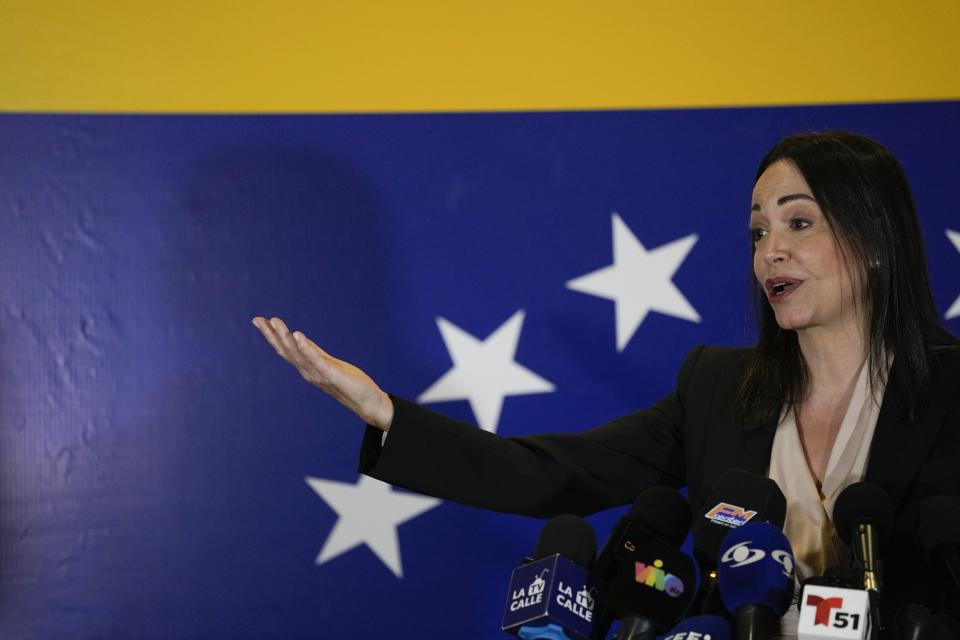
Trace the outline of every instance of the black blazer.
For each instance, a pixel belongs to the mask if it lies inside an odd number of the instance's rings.
[[[766,476],[777,422],[746,431],[733,416],[732,400],[752,350],[700,346],[691,351],[682,364],[675,389],[650,409],[633,413],[581,434],[554,434],[509,438],[498,436],[394,397],[395,414],[387,446],[381,448],[381,432],[369,426],[361,449],[360,472],[418,492],[482,508],[537,517],[550,517],[562,513],[587,514],[631,503],[642,490],[657,484],[688,487],[691,507],[696,518],[708,492],[726,469],[734,467]],[[942,591],[931,578],[934,568],[924,560],[912,535],[920,501],[928,496],[944,494],[960,496],[960,349],[936,354],[930,392],[918,420],[908,423],[898,390],[891,384],[884,395],[864,478],[886,489],[897,508],[893,536],[882,553],[885,576],[883,607],[886,618],[904,602],[939,603]]]

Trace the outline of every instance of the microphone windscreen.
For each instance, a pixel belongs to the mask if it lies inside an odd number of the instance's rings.
[[[704,504],[702,514],[694,526],[694,544],[698,560],[716,566],[723,540],[730,531],[750,521],[766,521],[782,529],[786,513],[786,500],[778,485],[771,479],[741,470],[731,468],[724,473],[714,486]]]
[[[931,619],[934,624],[938,625],[949,632],[955,639],[960,640],[960,621],[955,617],[946,613],[939,613],[932,615]]]
[[[730,640],[732,635],[731,625],[723,617],[715,615],[700,615],[684,619],[663,636],[662,640]]]
[[[620,563],[618,569],[606,594],[607,604],[616,618],[621,619],[627,616],[641,616],[647,619],[661,632],[675,625],[692,603],[696,593],[698,569],[693,559],[672,546],[662,542],[650,539],[638,542],[632,552],[633,561]]]
[[[795,561],[788,540],[778,528],[766,522],[750,522],[730,532],[724,540],[718,567],[717,582],[721,598],[728,611],[734,613],[743,605],[762,605],[779,617],[787,611],[793,598]]]
[[[946,614],[931,615],[927,608],[918,604],[909,603],[902,606],[897,612],[895,622],[897,640],[956,640],[959,636],[960,626],[953,617]]]
[[[676,547],[681,547],[689,531],[691,522],[690,509],[686,500],[674,489],[664,486],[655,486],[646,490],[639,495],[628,512],[626,518],[641,524],[655,537]]]
[[[581,566],[587,568],[593,563],[596,551],[596,537],[593,528],[584,520],[577,516],[565,514],[550,519],[543,528],[537,542],[533,559],[538,560],[556,554],[562,555]]]
[[[947,495],[941,495],[925,498],[920,505],[918,519],[916,527],[916,536],[923,549],[928,552],[943,543],[960,543],[960,498]]]
[[[914,603],[907,603],[898,608],[895,619],[896,636],[897,640],[923,640],[922,633],[925,621],[930,617],[930,612],[925,606]]]
[[[878,485],[868,482],[859,482],[850,485],[844,489],[837,498],[833,510],[833,521],[838,534],[846,545],[851,546],[851,535],[854,529],[861,524],[871,524],[877,532],[878,543],[881,547],[891,535],[894,518],[894,505],[888,494]]]
[[[832,586],[854,589],[856,589],[858,585],[862,585],[862,574],[854,567],[839,565],[835,565],[828,568],[824,571],[823,578],[831,580]]]

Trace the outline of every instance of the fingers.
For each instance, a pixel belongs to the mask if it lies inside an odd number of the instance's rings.
[[[259,316],[254,318],[252,322],[261,332],[278,354],[304,374],[322,370],[330,365],[324,360],[330,357],[320,347],[306,337],[302,332],[298,331],[292,334],[281,318],[273,317],[269,321]]]
[[[299,351],[293,345],[286,326],[280,319],[275,317],[268,321],[262,317],[255,317],[253,323],[261,332],[267,340],[274,348],[279,355],[293,364],[296,364],[295,354]]]
[[[278,355],[285,357],[282,345],[279,339],[275,334],[273,328],[265,318],[258,316],[251,321],[254,325],[263,335],[270,345],[274,348]]]
[[[275,333],[287,354],[295,358],[299,355],[299,350],[294,343],[293,337],[285,324],[280,318],[275,317],[270,319],[270,324],[273,328]]]
[[[295,343],[301,354],[304,358],[315,366],[326,366],[327,360],[333,358],[320,347],[301,332],[298,331],[293,334]]]

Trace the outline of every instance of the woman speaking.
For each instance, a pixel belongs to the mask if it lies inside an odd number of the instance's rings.
[[[754,348],[698,347],[689,352],[680,369],[675,390],[652,406],[583,433],[504,438],[445,417],[386,393],[360,369],[331,356],[299,331],[292,333],[280,318],[252,320],[277,352],[310,382],[335,398],[368,424],[359,467],[364,474],[430,495],[493,510],[543,517],[564,513],[586,514],[632,502],[639,492],[653,485],[688,486],[691,506],[697,510],[723,472],[732,466],[772,478],[788,500],[784,530],[796,555],[799,578],[818,575],[848,554],[831,521],[834,502],[844,487],[865,479],[886,490],[897,509],[893,534],[882,555],[885,573],[884,609],[893,614],[903,602],[931,602],[936,599],[912,531],[920,502],[932,495],[960,496],[960,344],[939,322],[930,289],[918,222],[908,182],[900,163],[880,143],[850,132],[793,135],[778,142],[760,162],[749,210],[759,340]]]

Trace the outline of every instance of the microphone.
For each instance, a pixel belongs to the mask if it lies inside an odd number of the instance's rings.
[[[638,496],[626,515],[617,522],[593,567],[594,573],[609,581],[613,579],[618,567],[618,562],[630,559],[637,543],[649,539],[657,540],[676,548],[681,546],[690,528],[691,519],[688,503],[676,490],[665,486],[654,486],[644,491]]]
[[[950,627],[947,617],[942,614],[934,616],[923,605],[909,603],[902,606],[897,612],[895,620],[896,636],[897,640],[957,640],[955,633]]]
[[[835,565],[827,568],[822,576],[808,578],[806,582],[823,586],[830,586],[855,589],[862,585],[862,577],[859,571],[852,567],[839,565]]]
[[[715,615],[698,615],[681,621],[660,640],[731,640],[731,632],[730,625],[725,618]]]
[[[921,640],[921,628],[925,620],[930,617],[929,610],[921,604],[907,603],[902,606],[897,612],[895,620],[895,625],[897,640]]]
[[[925,498],[921,503],[915,534],[921,548],[931,556],[935,562],[945,568],[947,574],[955,587],[960,589],[960,498],[946,495]]]
[[[702,514],[694,525],[693,533],[695,556],[703,570],[699,601],[696,608],[700,613],[718,613],[722,610],[715,601],[716,571],[721,547],[726,536],[733,530],[751,521],[766,521],[781,529],[786,515],[786,500],[778,485],[771,479],[737,469],[731,468],[726,471],[715,484],[703,505]]]
[[[735,615],[734,640],[763,640],[777,634],[779,618],[787,611],[793,599],[795,561],[789,541],[777,527],[769,523],[756,521],[747,523],[729,533],[724,540],[721,551],[717,582],[721,598],[728,611]]]
[[[588,640],[593,630],[596,599],[603,585],[585,569],[593,562],[596,546],[595,532],[583,519],[570,515],[560,515],[547,522],[539,537],[533,561],[516,568],[511,577],[501,629],[527,640]]]
[[[882,628],[880,614],[880,599],[882,584],[882,568],[879,555],[881,548],[890,537],[893,525],[895,508],[888,494],[877,485],[867,482],[859,482],[847,486],[836,499],[833,511],[833,519],[838,535],[852,550],[854,567],[860,575],[862,587],[869,593],[870,611],[873,633],[878,634]]]
[[[872,633],[870,596],[867,591],[860,589],[850,589],[816,584],[808,580],[804,585],[799,604],[800,609],[797,632],[798,640],[865,640]]]
[[[620,640],[654,640],[658,634],[672,627],[683,616],[695,597],[696,589],[697,566],[693,559],[672,546],[656,540],[644,540],[636,543],[631,553],[631,561],[622,561],[606,595],[606,602],[609,612],[621,623],[616,637]]]
[[[833,510],[833,520],[838,534],[845,544],[852,548],[855,567],[862,572],[863,588],[873,593],[875,598],[879,596],[881,588],[881,568],[879,558],[880,549],[890,536],[894,519],[894,505],[886,492],[877,485],[867,482],[859,482],[850,485],[843,490],[837,498]]]
[[[960,640],[960,620],[949,614],[943,613],[932,614],[932,619],[938,624],[948,631],[951,635],[951,640]]]
[[[615,526],[594,567],[594,573],[611,586],[603,598],[603,605],[593,637],[603,638],[614,620],[620,618],[624,611],[629,611],[629,594],[635,591],[635,577],[638,562],[649,564],[654,558],[646,556],[660,549],[671,558],[679,554],[676,550],[682,543],[689,529],[690,513],[688,504],[684,498],[671,487],[655,486],[646,490],[639,495],[627,514]],[[668,561],[667,557],[660,557],[666,567],[677,566],[687,566],[686,555],[675,561]],[[681,610],[672,618],[658,622],[663,630],[670,627],[683,614]],[[682,578],[688,591],[693,591],[689,578]],[[651,549],[648,543],[656,543],[660,546]],[[627,577],[618,579],[622,574]]]

